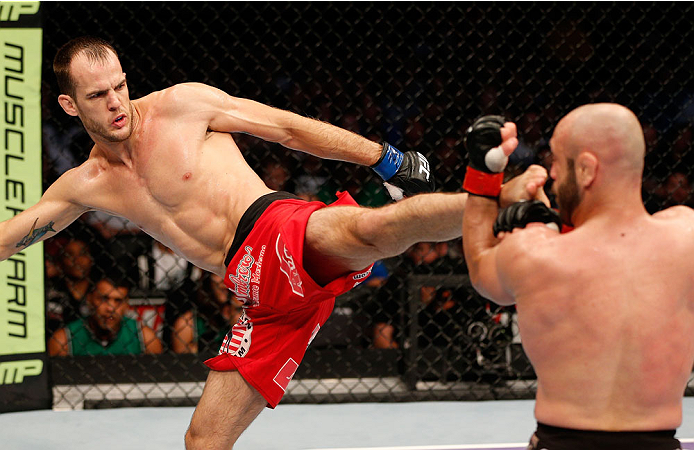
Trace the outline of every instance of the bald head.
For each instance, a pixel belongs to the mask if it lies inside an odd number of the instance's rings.
[[[635,114],[621,105],[609,103],[585,105],[575,109],[560,121],[555,132],[556,136],[564,140],[568,158],[576,158],[580,153],[585,151],[593,153],[597,157],[601,164],[608,167],[612,166],[621,171],[634,171],[641,175],[645,151],[645,144],[642,128]]]

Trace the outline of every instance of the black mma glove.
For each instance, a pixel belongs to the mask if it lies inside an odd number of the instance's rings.
[[[431,192],[435,190],[435,185],[431,172],[429,162],[421,153],[413,151],[402,153],[394,147],[384,142],[381,156],[378,162],[371,167],[384,181],[384,185],[393,199],[397,201],[410,196],[423,192]]]
[[[556,230],[560,232],[561,226],[561,221],[557,212],[547,206],[542,202],[537,199],[532,201],[523,201],[515,203],[499,211],[495,222],[493,226],[493,233],[495,237],[501,232],[510,232],[515,228],[524,228],[527,224],[535,222],[544,223],[551,228],[555,228],[551,225],[556,225]]]
[[[472,194],[488,197],[498,198],[503,180],[503,172],[508,161],[508,157],[503,152],[500,146],[502,142],[501,129],[506,121],[503,116],[488,115],[479,118],[467,129],[464,142],[468,153],[469,161],[464,182],[463,189]]]

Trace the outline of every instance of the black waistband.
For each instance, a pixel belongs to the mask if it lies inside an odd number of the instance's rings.
[[[552,426],[538,422],[536,434],[540,441],[540,445],[545,445],[549,450],[553,448],[551,444],[560,442],[565,443],[571,442],[575,448],[607,448],[614,450],[642,448],[647,449],[674,449],[679,448],[679,441],[674,438],[675,430],[635,431],[616,432],[572,429]]]
[[[233,241],[227,253],[225,260],[225,266],[228,266],[231,260],[253,228],[257,220],[268,207],[275,201],[289,199],[300,199],[300,197],[287,192],[279,191],[266,194],[254,201],[244,213],[239,221]]]

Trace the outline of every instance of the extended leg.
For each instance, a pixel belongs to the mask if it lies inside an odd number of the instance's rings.
[[[193,415],[190,426],[185,437],[186,450],[196,450],[200,449],[211,450],[230,450],[240,435],[260,413],[267,404],[266,400],[251,386],[244,379],[237,371],[226,372],[210,371],[200,400]]]
[[[304,265],[308,272],[320,283],[325,283],[347,272],[362,269],[377,260],[397,255],[403,252],[414,243],[425,241],[445,241],[461,236],[461,225],[467,194],[423,194],[379,208],[365,208],[346,206],[337,206],[319,210],[312,214],[307,225],[305,242]]]

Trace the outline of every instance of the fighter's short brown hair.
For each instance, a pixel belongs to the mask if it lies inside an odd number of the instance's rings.
[[[118,58],[117,52],[111,44],[101,38],[90,36],[83,36],[71,40],[62,46],[58,51],[53,62],[53,68],[61,94],[65,94],[74,97],[75,93],[75,85],[70,73],[70,65],[73,59],[78,55],[84,53],[91,61],[104,61],[109,55],[110,51]]]

